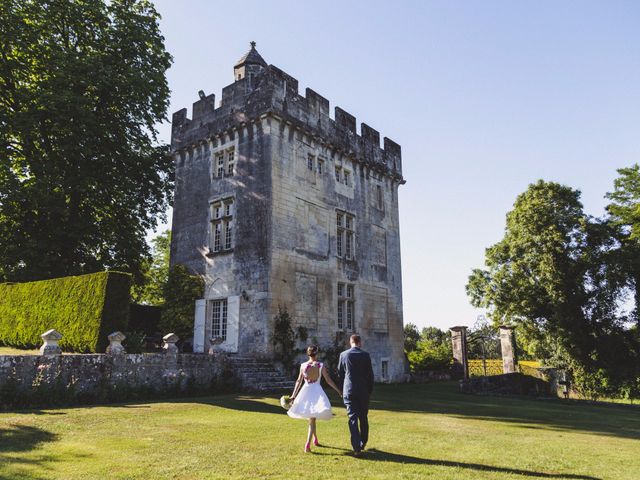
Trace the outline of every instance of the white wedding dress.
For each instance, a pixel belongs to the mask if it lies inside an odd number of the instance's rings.
[[[303,373],[304,384],[297,395],[292,406],[288,409],[287,413],[291,418],[302,419],[315,418],[321,420],[330,420],[333,416],[330,402],[321,385],[322,370],[325,366],[321,363],[310,364],[306,362],[301,365],[301,369]],[[309,379],[307,375],[307,370],[312,366],[319,366],[318,378],[314,380]]]

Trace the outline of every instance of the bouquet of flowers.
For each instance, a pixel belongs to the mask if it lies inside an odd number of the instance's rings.
[[[287,395],[283,395],[280,399],[280,405],[286,410],[288,410],[291,406],[292,405],[292,401],[291,397]]]

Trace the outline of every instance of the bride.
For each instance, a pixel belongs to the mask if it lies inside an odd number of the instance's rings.
[[[327,420],[332,418],[331,406],[328,398],[320,384],[321,376],[341,397],[342,394],[325,369],[323,363],[317,361],[318,346],[312,345],[306,349],[309,360],[300,366],[300,372],[295,384],[293,393],[291,397],[292,405],[287,412],[290,417],[298,419],[308,419],[309,424],[307,440],[304,451],[309,453],[312,438],[315,446],[319,446],[316,427],[316,419]]]

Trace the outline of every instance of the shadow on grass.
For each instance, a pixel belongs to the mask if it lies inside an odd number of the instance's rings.
[[[640,409],[624,406],[566,403],[561,400],[539,400],[527,398],[500,397],[460,394],[454,381],[427,384],[410,384],[390,386],[378,386],[374,391],[371,403],[371,409],[413,413],[440,414],[458,418],[510,423],[522,429],[541,429],[553,431],[581,431],[625,438],[640,439]]]
[[[36,427],[24,425],[11,425],[7,428],[0,428],[0,459],[5,453],[12,452],[19,452],[28,451],[33,449],[42,443],[56,441],[57,435],[42,429]]]
[[[391,462],[405,464],[414,464],[457,468],[477,471],[516,475],[527,477],[553,479],[586,480],[601,480],[597,477],[587,476],[583,475],[555,473],[548,473],[519,469],[493,466],[481,464],[422,458],[386,452],[374,449],[370,449],[362,453],[358,459],[369,461],[378,461]]]
[[[206,404],[223,408],[249,412],[256,413],[263,413],[283,415],[284,409],[279,406],[273,405],[264,401],[264,397],[251,396],[245,395],[234,395],[232,396],[226,395],[221,397],[208,397],[206,401],[203,399],[199,399],[198,403],[202,404]]]
[[[0,478],[21,478],[24,476],[20,469],[25,466],[35,466],[41,469],[43,468],[44,460],[29,458],[25,458],[21,455],[17,456],[11,454],[20,453],[25,453],[35,449],[44,443],[57,441],[58,435],[36,427],[24,425],[8,425],[10,426],[0,428]],[[30,472],[28,478],[41,480],[45,480],[46,478]],[[2,472],[10,473],[11,477],[4,477]]]

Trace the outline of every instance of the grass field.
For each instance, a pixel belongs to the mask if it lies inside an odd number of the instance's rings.
[[[322,446],[304,455],[305,423],[287,418],[275,397],[228,395],[174,401],[0,413],[0,479],[128,479],[299,478],[310,479],[337,478],[528,479],[640,479],[640,409],[629,407],[608,407],[508,398],[468,396],[459,394],[455,382],[420,385],[378,386],[374,393],[370,418],[372,431],[368,450],[361,459],[348,455],[349,441],[344,409],[336,401],[335,420],[318,424]]]
[[[0,346],[0,355],[39,355],[40,353],[38,349],[31,349],[27,350],[4,346]]]

